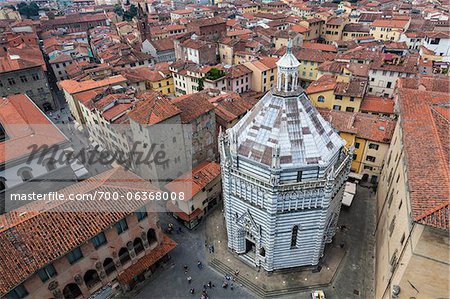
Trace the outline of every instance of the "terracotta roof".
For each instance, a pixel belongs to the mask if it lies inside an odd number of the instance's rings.
[[[181,113],[181,111],[169,100],[158,92],[149,91],[141,94],[137,97],[141,100],[137,104],[135,108],[128,114],[130,118],[140,124],[144,124],[153,125],[161,122]]]
[[[350,82],[338,82],[334,90],[334,94],[337,95],[362,98],[364,96],[366,89],[367,84],[367,80],[350,80]]]
[[[220,177],[220,164],[216,162],[204,162],[192,169],[193,170],[182,175],[166,185],[165,184],[165,188],[171,192],[184,192],[185,195],[184,200],[189,200],[192,198],[210,183],[217,178]]]
[[[214,109],[214,106],[207,101],[211,98],[207,91],[203,91],[193,94],[183,95],[172,100],[172,103],[176,105],[181,111],[181,122],[184,124],[188,124],[202,115]]]
[[[362,101],[360,106],[360,110],[364,112],[373,112],[389,114],[393,114],[394,112],[394,101],[391,99],[373,96],[371,95],[366,95]]]
[[[327,52],[337,52],[337,50],[335,46],[331,44],[326,44],[310,42],[303,42],[302,46],[301,46],[302,48],[319,50]]]
[[[0,164],[17,159],[30,154],[32,150],[28,147],[34,144],[38,146],[48,145],[49,146],[67,141],[67,139],[26,95],[22,94],[8,96],[4,99],[0,99],[0,123],[6,132],[8,139],[0,143]]]
[[[136,276],[142,273],[176,247],[177,243],[164,234],[162,240],[157,247],[153,249],[147,254],[143,257],[138,260],[132,265],[119,274],[117,278],[120,283],[124,284],[128,284],[134,280]]]
[[[319,111],[324,118],[331,123],[334,128],[338,131],[352,134],[356,134],[360,138],[370,140],[382,143],[389,144],[392,138],[394,132],[396,121],[389,118],[357,112],[350,112],[318,108]]]
[[[336,77],[335,75],[328,75],[328,74],[322,76],[316,80],[311,83],[306,89],[305,91],[308,95],[320,92],[322,92],[330,90],[334,90],[337,84]]]
[[[6,214],[0,216],[0,271],[2,275],[0,282],[0,293],[4,294],[31,276],[39,269],[55,260],[59,259],[75,248],[83,244],[99,233],[110,227],[124,217],[140,208],[144,203],[137,201],[130,201],[126,200],[106,203],[101,200],[94,200],[90,201],[42,201],[30,203]],[[121,168],[115,168],[58,191],[61,194],[83,194],[101,191],[116,192],[125,196],[127,192],[139,190],[147,191],[158,189],[132,173]]]
[[[357,23],[350,23],[345,25],[343,31],[346,32],[358,32],[369,33],[370,29],[368,25]]]
[[[224,122],[229,123],[243,115],[254,106],[251,103],[245,100],[236,93],[231,93],[229,94],[225,94],[214,97],[208,100],[213,105],[215,110],[216,116],[224,121]]]
[[[385,27],[390,28],[405,29],[409,21],[409,20],[389,19],[376,19],[371,25],[371,26],[376,27]]]
[[[232,78],[238,78],[247,74],[252,73],[252,70],[242,64],[237,64],[239,65],[234,65],[226,70],[227,74]]]
[[[345,68],[354,76],[359,77],[363,77],[367,79],[370,68],[370,64],[364,63],[349,63],[345,65]]]
[[[92,80],[88,80],[79,82],[71,79],[58,82],[58,85],[63,89],[67,91],[68,93],[73,94],[94,89],[101,87],[114,85],[126,82],[126,78],[121,75],[112,76],[101,80],[96,81]]]
[[[264,57],[258,60],[254,60],[250,62],[260,70],[263,71],[265,71],[276,68],[276,63],[278,60],[278,58],[272,57]]]
[[[449,231],[450,227],[450,195],[449,170],[450,148],[448,140],[450,133],[449,93],[450,79],[443,77],[423,77],[421,78],[400,78],[397,83],[398,97],[398,104],[400,112],[400,124],[402,131],[403,150],[405,154],[407,180],[413,220],[426,225]]]
[[[157,51],[166,51],[173,50],[174,48],[174,44],[173,40],[175,40],[171,37],[167,37],[169,38],[163,38],[152,42],[153,45]]]
[[[345,22],[345,20],[343,18],[339,17],[333,17],[329,19],[326,22],[327,25],[335,25],[340,26],[344,24]]]
[[[327,52],[319,50],[313,49],[301,48],[295,47],[297,48],[293,48],[293,53],[298,60],[311,61],[317,62],[321,63],[328,60],[333,60],[336,56],[336,54],[331,52]],[[284,55],[286,51],[286,47],[283,47],[276,51],[275,55],[280,56]]]
[[[416,74],[418,71],[417,64],[418,66],[419,55],[415,54],[411,54],[402,57],[396,56],[390,53],[384,53],[384,57],[380,57],[377,59],[375,59],[371,66],[371,69],[375,70],[399,72]],[[391,64],[387,63],[388,60],[394,57],[400,60],[400,63],[393,63]]]

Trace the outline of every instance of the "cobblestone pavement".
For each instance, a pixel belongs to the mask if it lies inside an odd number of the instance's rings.
[[[150,298],[166,298],[170,299],[185,298],[200,298],[203,285],[210,281],[216,286],[211,289],[207,289],[208,295],[210,299],[221,298],[257,298],[246,290],[238,285],[234,285],[234,290],[222,288],[223,276],[214,270],[207,266],[206,257],[205,237],[204,236],[205,224],[204,222],[190,232],[184,226],[182,234],[173,233],[169,236],[179,244],[171,253],[173,265],[169,265],[166,269],[160,269],[147,280],[139,291],[131,293],[129,298],[145,299]],[[160,219],[162,227],[166,227],[169,222],[173,222],[176,228],[179,225],[174,218],[164,213],[160,213]],[[190,268],[186,276],[182,267],[186,264]],[[204,266],[203,269],[198,269],[197,263],[200,260]],[[189,292],[190,288],[195,288],[195,294],[191,295]],[[191,276],[192,280],[191,284],[188,283],[187,276]]]
[[[168,265],[165,269],[161,269],[151,277],[136,291],[130,294],[129,298],[200,298],[202,286],[211,280],[216,287],[208,291],[209,298],[258,298],[237,284],[234,290],[220,288],[224,277],[206,265],[207,248],[205,246],[205,222],[202,222],[196,229],[189,231],[183,227],[183,233],[169,235],[179,244],[172,253],[172,265]],[[332,285],[323,289],[328,299],[359,298],[374,298],[373,287],[374,268],[373,251],[374,241],[373,232],[375,228],[375,200],[368,188],[358,187],[358,192],[351,207],[342,209],[339,225],[346,227],[337,234],[334,243],[339,244],[344,243],[344,247],[347,251]],[[310,298],[310,291],[304,291],[296,294],[283,296],[278,298],[289,299]],[[161,213],[160,216],[163,227],[172,222],[178,225],[171,216]],[[182,268],[185,263],[190,269],[188,275],[192,276],[192,285],[188,284],[186,277]],[[201,271],[197,268],[196,264],[199,259],[205,266]],[[196,289],[195,295],[190,295],[188,290],[192,287]]]

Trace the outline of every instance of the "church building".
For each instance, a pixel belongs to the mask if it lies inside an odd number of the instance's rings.
[[[352,152],[344,147],[345,143],[327,121],[322,118],[298,83],[298,67],[300,63],[292,53],[292,45],[290,41],[286,53],[277,63],[278,71],[277,86],[265,94],[261,99],[235,126],[220,134],[219,140],[220,146],[224,208],[229,249],[250,265],[270,271],[295,267],[317,265],[324,252],[325,244],[331,242],[336,230],[344,187],[350,168]]]

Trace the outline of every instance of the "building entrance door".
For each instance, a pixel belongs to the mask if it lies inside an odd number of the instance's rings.
[[[256,250],[255,243],[252,241],[248,239],[246,239],[246,247],[245,254],[251,253],[249,254],[255,254]]]

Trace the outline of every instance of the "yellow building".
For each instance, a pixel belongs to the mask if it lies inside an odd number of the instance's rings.
[[[167,206],[168,210],[171,211],[173,216],[177,219],[181,220],[186,227],[192,228],[199,224],[200,220],[215,206],[221,201],[221,187],[220,164],[216,162],[205,162],[195,167],[192,171],[184,174],[171,182],[164,187],[169,191],[177,195],[177,197],[183,196],[183,200],[168,201]]]
[[[244,65],[249,68],[253,72],[252,77],[252,90],[260,92],[265,92],[269,90],[276,85],[277,75],[277,68],[276,63],[278,60],[278,58],[270,57],[265,57],[258,60],[254,60],[249,62],[245,62]]]
[[[160,71],[150,71],[148,76],[146,76],[147,79],[146,84],[146,89],[149,90],[153,90],[161,93],[165,95],[169,95],[174,94],[174,81],[172,76],[171,73],[170,73],[166,75],[164,73]]]
[[[342,40],[343,32],[344,28],[348,21],[345,19],[341,17],[332,17],[328,19],[323,27],[321,36],[324,38],[326,43],[329,44],[333,42],[333,41],[337,41]]]
[[[449,78],[423,77],[421,78],[400,78],[397,84],[396,96],[400,114],[377,190],[377,209],[375,277],[375,298],[385,299],[396,298],[433,298],[448,297],[450,286],[448,276],[450,272],[449,255],[449,227],[450,201],[449,168],[448,160],[449,154],[448,140],[449,124],[448,118],[449,112],[448,104],[449,93],[439,87],[449,85]]]
[[[308,17],[308,19],[302,21],[298,24],[308,29],[304,38],[305,41],[313,41],[319,39],[322,31],[322,26],[324,26],[325,22],[324,20],[317,18]]]
[[[378,19],[373,22],[370,26],[370,30],[369,32],[371,36],[378,40],[393,41],[398,42],[400,39],[401,34],[407,30],[410,24],[410,19],[400,18],[402,19]]]
[[[326,120],[328,120],[346,142],[346,147],[354,146],[354,154],[351,171],[355,173],[365,181],[369,181],[375,183],[378,181],[394,130],[395,124],[394,120],[378,116],[354,112],[355,113],[326,109],[319,109],[319,111]]]
[[[239,7],[238,8],[239,11],[244,14],[245,13],[253,14],[259,12],[260,10],[260,6],[258,3],[250,2],[248,3],[246,3]]]
[[[307,89],[305,90],[313,103],[316,107],[351,112],[359,112],[361,103],[367,87],[367,80],[350,80],[347,82],[348,77],[342,77],[342,79],[333,75],[324,75],[309,85]]]

